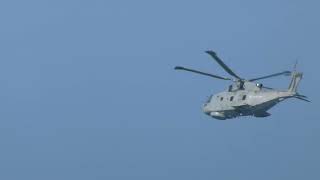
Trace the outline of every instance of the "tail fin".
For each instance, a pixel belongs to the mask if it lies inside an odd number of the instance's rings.
[[[302,79],[303,75],[303,73],[300,73],[295,71],[293,72],[292,73],[292,79],[288,89],[289,92],[297,92],[299,84]]]

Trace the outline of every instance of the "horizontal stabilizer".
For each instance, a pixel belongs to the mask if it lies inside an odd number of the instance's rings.
[[[296,98],[303,101],[307,102],[311,102],[311,101],[302,97],[297,96],[294,98]]]

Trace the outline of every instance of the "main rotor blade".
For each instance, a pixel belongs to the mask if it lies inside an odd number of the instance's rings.
[[[207,76],[223,80],[232,80],[232,79],[219,76],[207,73],[206,73],[199,71],[191,69],[186,68],[179,66],[175,67],[175,70],[182,70],[191,72]]]
[[[266,76],[261,77],[248,80],[252,82],[253,81],[262,80],[260,79],[265,79],[269,78],[283,75],[287,76],[291,75],[291,72],[290,71],[286,71],[278,73],[277,73]]]
[[[241,78],[232,71],[223,61],[219,58],[215,52],[211,51],[206,51],[207,55],[208,54],[216,60],[220,66],[222,66],[223,69],[227,72],[234,77],[236,77],[238,79],[243,79]]]
[[[262,88],[264,88],[270,90],[274,90],[274,88],[270,88],[270,87],[263,86]]]

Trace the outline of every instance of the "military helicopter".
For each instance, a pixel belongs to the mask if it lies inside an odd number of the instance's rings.
[[[207,101],[203,106],[204,113],[218,120],[225,120],[243,116],[252,116],[260,118],[271,116],[267,111],[283,100],[294,98],[308,102],[310,102],[305,95],[300,95],[297,91],[298,86],[304,74],[296,71],[296,64],[293,71],[286,71],[252,79],[245,79],[239,76],[233,71],[219,58],[215,52],[211,51],[206,51],[227,73],[234,78],[229,78],[203,72],[179,66],[175,66],[175,70],[181,70],[199,74],[222,80],[231,81],[233,82],[226,90],[217,94],[211,95]],[[292,79],[288,89],[286,90],[278,90],[264,86],[260,83],[256,83],[256,81],[282,75],[289,76],[291,75]]]

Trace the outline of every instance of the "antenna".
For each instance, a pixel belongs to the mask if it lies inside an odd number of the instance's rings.
[[[295,73],[297,71],[298,59],[299,58],[297,58],[294,65],[294,69],[293,69]]]

